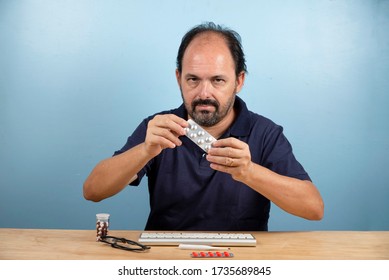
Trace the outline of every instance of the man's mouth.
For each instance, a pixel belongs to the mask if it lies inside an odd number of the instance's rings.
[[[196,111],[213,111],[217,108],[213,105],[197,105],[196,107]]]

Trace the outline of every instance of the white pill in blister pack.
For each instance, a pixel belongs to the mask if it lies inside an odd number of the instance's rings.
[[[216,141],[216,139],[199,125],[195,122],[189,118],[188,123],[189,123],[189,127],[185,129],[186,135],[186,136],[206,152],[211,148],[212,143]]]

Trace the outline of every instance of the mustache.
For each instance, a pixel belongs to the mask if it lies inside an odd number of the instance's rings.
[[[219,106],[219,104],[216,100],[208,99],[203,100],[201,99],[197,99],[192,102],[192,108],[194,109],[196,106],[201,105],[210,105],[215,107],[216,108],[220,107]]]

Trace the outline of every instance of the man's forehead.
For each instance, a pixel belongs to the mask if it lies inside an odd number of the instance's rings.
[[[183,68],[186,66],[191,67],[195,67],[201,65],[223,64],[227,63],[234,67],[234,63],[233,58],[227,45],[225,40],[221,35],[214,32],[206,32],[206,34],[201,34],[195,37],[189,45],[184,54],[183,59]]]

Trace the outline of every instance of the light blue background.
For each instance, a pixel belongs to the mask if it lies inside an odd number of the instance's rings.
[[[156,112],[180,106],[181,99],[174,75],[176,53],[182,36],[190,27],[205,21],[215,21],[237,30],[242,36],[249,72],[244,89],[240,94],[251,110],[266,116],[283,126],[299,160],[304,166],[320,190],[325,202],[325,218],[319,222],[307,221],[287,214],[273,205],[271,213],[270,230],[389,230],[389,30],[389,1],[358,0],[354,1],[187,1],[181,0],[159,1],[152,0],[132,1],[54,1],[48,0],[24,1],[0,0],[0,227],[93,229],[97,212],[111,213],[111,229],[143,229],[149,211],[146,179],[139,187],[127,188],[116,196],[99,203],[87,202],[82,195],[82,183],[96,163],[119,149],[142,119]]]

